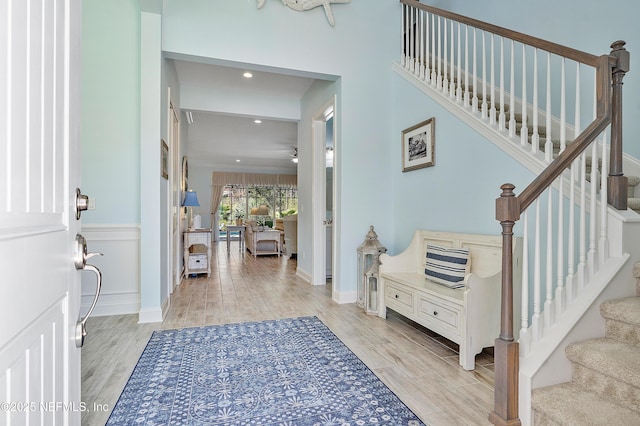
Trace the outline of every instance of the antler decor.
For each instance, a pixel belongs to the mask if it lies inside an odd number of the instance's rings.
[[[324,7],[327,18],[331,26],[335,26],[335,21],[331,7],[331,4],[349,3],[352,0],[282,0],[284,5],[294,10],[301,11],[307,11],[320,6]],[[266,4],[266,0],[257,0],[257,8],[260,9]]]

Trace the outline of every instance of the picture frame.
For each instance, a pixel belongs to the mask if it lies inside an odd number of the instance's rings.
[[[402,131],[402,172],[406,172],[435,165],[435,116]]]
[[[168,146],[165,141],[161,138],[161,175],[164,179],[168,179],[169,154]]]

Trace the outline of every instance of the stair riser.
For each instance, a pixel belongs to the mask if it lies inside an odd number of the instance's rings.
[[[638,346],[639,353],[640,351],[640,328],[634,325],[610,319],[605,319],[605,333],[606,337],[622,342]]]
[[[572,378],[573,382],[619,405],[624,406],[640,414],[640,388],[632,386],[606,375],[578,364],[573,363],[572,368]]]

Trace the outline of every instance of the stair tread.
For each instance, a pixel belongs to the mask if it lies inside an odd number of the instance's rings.
[[[600,312],[603,317],[607,319],[615,320],[631,324],[640,326],[640,297],[629,297],[620,299],[605,301],[600,306]]]
[[[597,338],[578,342],[568,345],[565,351],[566,355],[569,360],[633,386],[640,388],[640,358],[638,355],[638,346],[607,338]]]
[[[558,385],[535,389],[533,393],[532,407],[562,425],[615,425],[619,426],[626,425],[638,425],[640,421],[640,414],[610,401],[601,398],[596,394],[588,391],[572,382]]]

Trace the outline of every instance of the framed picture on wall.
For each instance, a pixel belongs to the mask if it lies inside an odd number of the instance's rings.
[[[168,164],[169,160],[168,157],[169,155],[168,146],[165,141],[161,139],[161,175],[164,179],[168,179]]]
[[[435,162],[435,118],[433,117],[402,131],[402,171],[405,172],[427,167],[434,166]]]

